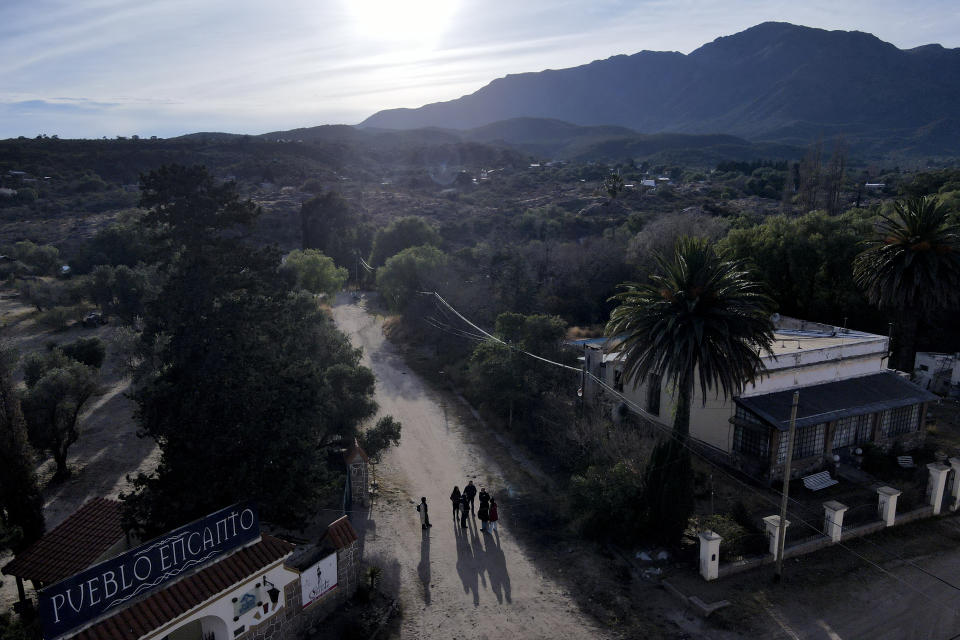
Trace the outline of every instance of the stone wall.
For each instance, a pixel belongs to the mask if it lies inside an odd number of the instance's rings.
[[[338,583],[337,588],[305,609],[301,605],[302,600],[301,583],[297,579],[283,587],[284,610],[238,637],[238,640],[293,640],[304,635],[312,636],[320,632],[319,626],[325,618],[342,604],[353,596],[360,582],[361,554],[358,540],[337,551]]]

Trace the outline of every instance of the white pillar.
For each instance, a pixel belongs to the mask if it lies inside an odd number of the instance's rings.
[[[940,463],[928,463],[927,467],[929,471],[930,503],[933,508],[933,514],[937,515],[940,513],[945,486],[950,467]]]
[[[842,525],[845,512],[849,507],[836,501],[829,501],[824,503],[825,515],[825,524],[824,531],[831,539],[833,543],[840,542],[842,535]]]
[[[718,578],[719,555],[719,548],[722,537],[712,531],[707,530],[699,533],[700,545],[700,573],[708,582]]]
[[[893,526],[895,522],[897,499],[903,492],[890,487],[884,486],[877,489],[879,500],[878,508],[879,516],[884,523],[886,527]]]
[[[765,525],[765,529],[770,541],[769,551],[775,560],[778,556],[778,548],[780,521],[779,515],[772,515],[762,518]],[[784,520],[784,529],[790,525],[790,520]]]
[[[956,511],[960,506],[960,458],[952,457],[949,461],[953,472],[951,484],[951,491],[952,501],[950,507],[950,511]]]

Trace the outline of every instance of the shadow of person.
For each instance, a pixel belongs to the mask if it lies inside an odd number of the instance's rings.
[[[502,604],[504,600],[508,603],[512,602],[512,595],[510,578],[505,559],[500,543],[498,533],[493,538],[487,537],[484,550],[483,565],[487,573],[491,588],[498,602]]]
[[[477,560],[474,547],[471,543],[471,529],[460,529],[460,534],[456,538],[456,547],[457,555],[456,568],[462,583],[464,593],[472,593],[474,605],[479,606],[479,598],[478,573]]]
[[[430,583],[431,579],[430,558],[430,542],[429,529],[422,529],[422,535],[420,556],[420,560],[417,570],[423,589],[423,594],[424,600],[427,605],[431,604]]]

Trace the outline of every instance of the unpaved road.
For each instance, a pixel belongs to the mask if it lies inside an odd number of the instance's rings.
[[[492,460],[476,443],[464,421],[472,419],[448,398],[440,397],[412,372],[382,334],[382,319],[369,315],[362,305],[341,294],[332,312],[338,325],[364,353],[364,363],[373,369],[377,379],[376,398],[383,414],[391,414],[403,424],[400,446],[389,451],[375,471],[381,489],[368,514],[358,513],[354,520],[363,533],[365,560],[385,568],[385,582],[398,590],[403,612],[402,638],[470,638],[509,639],[528,638],[575,639],[607,637],[604,631],[592,625],[562,588],[543,575],[511,533],[509,512],[502,509],[499,535],[479,532],[479,521],[471,518],[468,530],[455,526],[448,497],[454,485],[463,486],[469,478],[495,495],[509,490],[510,482],[525,482],[522,467],[512,460]],[[427,496],[433,527],[423,534],[412,500]]]

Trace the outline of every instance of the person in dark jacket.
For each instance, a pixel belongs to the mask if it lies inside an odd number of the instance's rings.
[[[469,499],[465,490],[461,497],[461,503],[460,507],[461,513],[461,526],[464,528],[468,528],[467,520],[469,513]]]
[[[486,524],[489,514],[489,509],[490,495],[484,487],[481,487],[478,497],[479,503],[479,508],[477,514],[478,518],[482,521],[480,531],[486,531]]]
[[[428,511],[428,507],[425,496],[421,498],[421,503],[417,505],[417,511],[419,511],[422,528],[424,530],[432,526],[429,520]]]
[[[489,514],[489,530],[493,532],[497,532],[497,524],[499,519],[498,512],[498,507],[496,501],[491,497],[490,503]]]
[[[467,496],[468,501],[471,515],[474,512],[474,500],[477,493],[477,490],[472,480],[470,480],[466,486],[463,491],[463,495]]]
[[[461,499],[461,493],[458,487],[459,486],[455,486],[450,496],[450,499],[452,503],[453,517],[455,521],[459,515],[459,511]]]

